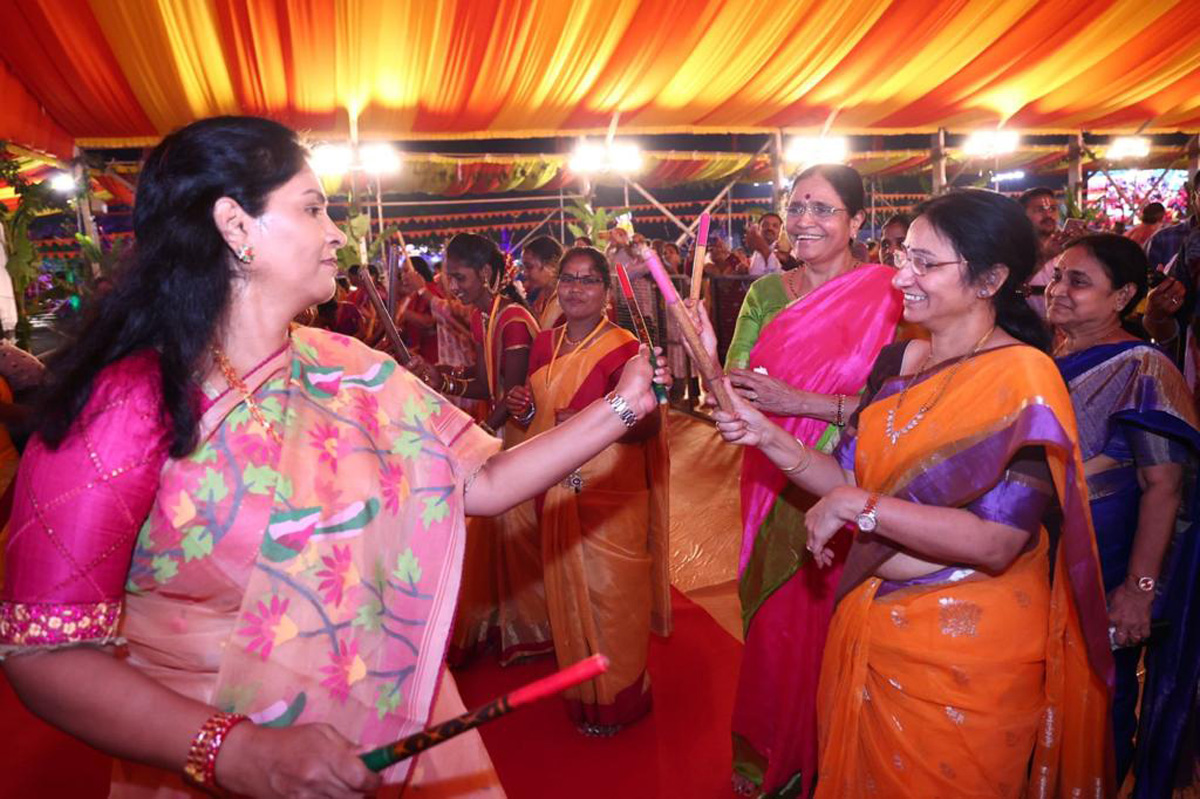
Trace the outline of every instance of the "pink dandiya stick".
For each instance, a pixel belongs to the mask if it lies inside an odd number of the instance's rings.
[[[657,369],[657,359],[654,352],[654,344],[626,270],[622,264],[615,263],[622,292],[640,339],[649,348],[649,360],[652,369]],[[665,387],[661,384],[654,382],[652,386],[659,405],[669,403],[669,396]]]
[[[609,659],[601,654],[595,654],[565,669],[515,690],[484,705],[395,742],[375,749],[359,757],[369,769],[377,772],[521,707],[554,695],[606,672],[609,666]]]
[[[709,385],[721,409],[734,414],[735,409],[727,389],[723,381],[724,375],[722,369],[711,358],[701,342],[700,335],[661,262],[651,248],[643,247],[642,256],[665,299],[668,312],[672,314],[679,326],[688,344],[693,361],[701,375]]]
[[[707,247],[711,217],[708,212],[703,212],[700,217],[696,241],[696,246],[693,263],[690,299],[694,302],[699,301],[701,295],[703,279],[703,270]]]

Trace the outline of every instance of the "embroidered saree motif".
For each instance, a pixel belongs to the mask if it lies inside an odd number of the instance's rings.
[[[370,746],[408,734],[427,723],[457,593],[463,542],[462,483],[499,444],[389,359],[339,335],[298,328],[290,349],[246,377],[264,416],[285,432],[282,447],[269,439],[237,397],[221,396],[202,419],[202,444],[190,457],[169,463],[163,473],[157,501],[140,535],[128,578],[128,612],[124,629],[135,664],[178,689],[271,726],[325,720],[351,739]],[[409,765],[400,765],[390,779],[402,779]]]

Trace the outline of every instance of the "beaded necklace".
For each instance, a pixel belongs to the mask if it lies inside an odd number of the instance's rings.
[[[926,415],[940,400],[955,376],[965,363],[980,350],[995,330],[994,325],[978,342],[970,353],[952,367],[938,390],[930,400],[922,404],[915,415],[902,427],[897,431],[894,426],[896,414],[910,389],[917,379],[930,366],[933,357],[932,350],[920,368],[916,371],[902,390],[895,406],[886,413],[885,435],[893,447],[901,437],[916,428]]]

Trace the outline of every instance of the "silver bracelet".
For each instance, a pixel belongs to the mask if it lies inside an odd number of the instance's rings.
[[[632,428],[637,424],[638,418],[624,397],[611,391],[605,398],[605,400],[622,421],[627,428]]]

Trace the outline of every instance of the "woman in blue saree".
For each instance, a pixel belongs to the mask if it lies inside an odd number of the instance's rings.
[[[1137,782],[1135,798],[1169,796],[1177,769],[1200,674],[1200,585],[1200,531],[1197,527],[1196,466],[1200,450],[1200,435],[1192,398],[1183,377],[1165,354],[1123,330],[1122,317],[1146,294],[1148,263],[1141,249],[1127,239],[1113,234],[1094,234],[1078,239],[1064,250],[1047,291],[1047,316],[1057,333],[1056,359],[1071,394],[1077,417],[1093,520],[1108,601],[1117,682],[1113,705],[1113,726],[1119,779],[1134,765]],[[1145,653],[1145,688],[1139,713],[1137,669]]]

